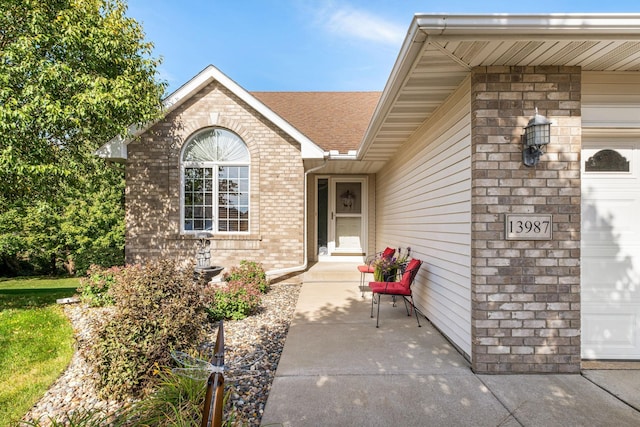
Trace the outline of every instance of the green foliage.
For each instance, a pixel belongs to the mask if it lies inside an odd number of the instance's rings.
[[[0,427],[10,426],[28,411],[62,373],[71,359],[74,347],[73,330],[61,307],[56,304],[56,299],[72,296],[78,283],[78,279],[49,279],[34,278],[27,280],[0,280]]]
[[[60,161],[76,158],[75,154],[87,149],[94,149],[117,134],[125,134],[129,124],[145,122],[156,117],[164,87],[154,82],[158,61],[150,58],[152,44],[143,41],[144,34],[139,24],[126,16],[126,4],[120,0],[90,0],[43,2],[36,0],[4,1],[0,24],[0,46],[2,57],[0,64],[0,161],[0,187],[11,200],[25,193],[43,195],[50,191],[52,185],[68,176],[70,167]]]
[[[99,329],[93,356],[99,375],[99,386],[101,395],[119,398],[142,395],[156,382],[152,373],[154,365],[167,366],[171,360],[171,349],[190,349],[199,341],[202,330],[201,326],[206,320],[202,299],[201,284],[194,281],[192,268],[181,268],[173,261],[162,261],[155,263],[127,266],[116,278],[109,291],[115,301],[115,315]]]
[[[32,204],[19,207],[11,207],[0,213],[0,250],[4,250],[2,257],[5,262],[5,266],[9,267],[13,264],[16,269],[15,273],[45,274],[51,271],[51,255],[46,249],[50,245],[57,228],[58,220],[55,210],[51,208],[50,204],[44,201],[34,200]],[[0,272],[5,274],[11,271],[0,270]],[[22,261],[29,260],[28,266]]]
[[[256,311],[260,305],[261,301],[261,293],[253,283],[246,284],[239,281],[231,281],[223,284],[217,284],[206,289],[205,294],[211,302],[206,309],[208,315],[211,320],[240,320],[245,318]]]
[[[261,301],[261,293],[265,293],[269,290],[269,286],[264,269],[260,263],[242,260],[239,266],[232,267],[229,272],[224,274],[224,283],[215,285],[206,289],[205,294],[209,302],[206,309],[210,320],[238,320],[243,319],[253,313],[259,308]]]
[[[87,276],[80,280],[80,286],[77,291],[81,293],[82,301],[92,307],[101,307],[114,304],[112,295],[108,292],[110,288],[116,281],[116,276],[122,272],[122,268],[118,267],[104,268],[93,264],[87,271]]]
[[[107,168],[97,159],[90,158],[74,172],[75,180],[74,185],[63,185],[55,200],[35,200],[30,204],[17,204],[0,213],[0,274],[12,275],[19,274],[52,274],[63,272],[70,274],[84,274],[92,263],[105,267],[124,264],[124,182],[123,173],[120,169]]]
[[[110,418],[104,411],[93,409],[82,409],[66,414],[62,419],[58,419],[51,417],[47,417],[46,418],[28,422],[24,421],[19,423],[19,427],[102,427],[108,425],[115,427],[117,424],[110,423]]]
[[[157,388],[143,400],[137,402],[121,415],[118,418],[117,422],[124,425],[170,427],[186,426],[184,427],[199,426],[202,418],[202,405],[205,399],[206,387],[206,382],[182,376],[165,367],[155,371],[157,382]]]
[[[224,274],[224,281],[231,282],[237,281],[248,285],[252,285],[262,293],[266,293],[269,289],[269,283],[267,279],[266,274],[261,264],[253,261],[242,260],[239,266],[232,267],[229,272]]]
[[[86,270],[91,263],[107,266],[121,263],[124,244],[123,186],[123,170],[109,168],[92,154],[97,148],[117,135],[126,135],[131,124],[146,123],[158,117],[165,85],[156,81],[158,60],[151,57],[152,45],[145,41],[141,26],[127,15],[124,0],[80,0],[74,1],[4,0],[0,17],[0,163],[0,275],[55,271],[62,268],[69,272]]]
[[[75,186],[69,186],[60,206],[60,219],[56,235],[56,245],[51,246],[59,262],[67,273],[84,274],[91,264],[107,267],[124,264],[124,236],[125,232],[124,213],[124,169],[112,167],[105,168],[102,161],[90,157],[79,170]]]

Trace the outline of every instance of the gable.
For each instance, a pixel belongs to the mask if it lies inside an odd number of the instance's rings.
[[[211,82],[217,82],[226,88],[233,94],[283,131],[300,144],[302,159],[324,159],[324,152],[322,148],[260,101],[212,65],[210,65],[200,73],[165,99],[163,103],[164,117],[182,105],[193,97]],[[130,133],[127,137],[117,136],[97,150],[95,154],[100,157],[123,163],[127,157],[127,145],[133,140],[144,133],[154,125],[163,119],[159,119],[155,122],[141,126],[137,125],[130,126]]]

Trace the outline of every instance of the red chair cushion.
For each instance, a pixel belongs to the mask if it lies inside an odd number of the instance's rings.
[[[395,249],[393,248],[387,247],[382,253],[381,257],[384,258],[391,258],[395,253]]]
[[[359,272],[364,273],[374,273],[375,269],[373,266],[369,265],[359,265],[357,268]]]
[[[400,281],[404,286],[408,287],[411,285],[410,281],[412,280],[411,275],[414,270],[419,268],[421,265],[421,261],[415,258],[410,260]]]
[[[401,295],[410,296],[411,294],[410,288],[403,285],[402,282],[369,282],[369,286],[373,293],[386,294]]]

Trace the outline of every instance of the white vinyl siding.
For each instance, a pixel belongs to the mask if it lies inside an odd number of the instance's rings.
[[[378,173],[376,184],[376,247],[396,246],[411,247],[413,256],[424,261],[414,286],[414,297],[419,308],[455,345],[471,356],[471,278],[471,147],[470,86],[468,78],[458,90],[401,148],[394,159]]]
[[[582,79],[582,125],[586,128],[640,128],[640,73],[634,72],[583,72]]]

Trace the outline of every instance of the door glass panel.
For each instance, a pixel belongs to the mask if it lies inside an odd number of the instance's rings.
[[[336,248],[343,250],[348,249],[361,250],[361,218],[359,217],[340,217],[336,218]]]
[[[341,182],[336,184],[336,214],[360,214],[362,202],[361,193],[361,183],[357,182]]]
[[[318,179],[317,198],[318,225],[317,234],[318,255],[328,255],[328,216],[329,194],[329,188],[328,179]]]
[[[354,181],[345,181],[343,182],[335,182],[334,202],[335,204],[335,219],[334,226],[335,234],[334,238],[336,250],[345,251],[362,252],[362,182]]]

